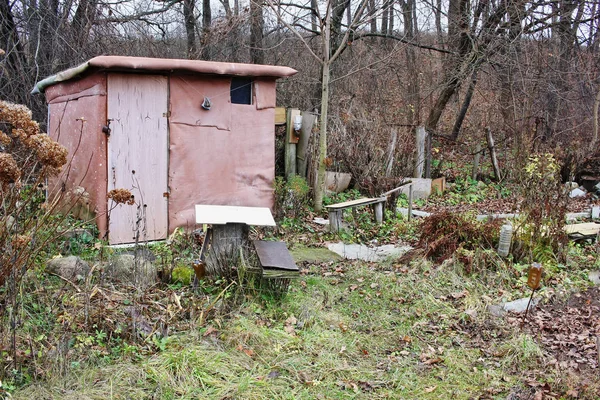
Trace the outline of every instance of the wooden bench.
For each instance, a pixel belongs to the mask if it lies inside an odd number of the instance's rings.
[[[329,214],[330,230],[334,232],[339,232],[342,227],[343,210],[368,205],[373,205],[376,223],[383,223],[383,203],[387,201],[387,197],[379,197],[377,198],[364,198],[326,206]]]

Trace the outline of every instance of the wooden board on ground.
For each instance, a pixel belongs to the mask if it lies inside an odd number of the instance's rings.
[[[268,278],[292,278],[298,276],[299,270],[287,248],[285,242],[262,241],[257,240],[253,242],[259,258],[260,263],[263,268],[263,277]]]
[[[577,224],[566,225],[564,228],[566,233],[570,236],[578,237],[580,238],[593,237],[599,234],[600,230],[600,224],[594,223],[581,223]]]

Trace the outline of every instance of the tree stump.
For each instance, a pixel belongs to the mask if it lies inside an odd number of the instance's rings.
[[[206,270],[207,274],[221,277],[229,279],[237,277],[237,271],[241,263],[246,261],[250,252],[251,244],[248,238],[248,234],[249,230],[248,225],[240,223],[230,223],[223,225],[214,225],[212,229],[210,244],[206,257]]]

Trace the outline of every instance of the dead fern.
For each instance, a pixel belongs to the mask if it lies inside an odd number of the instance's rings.
[[[425,250],[425,256],[437,262],[443,261],[453,256],[457,249],[460,247],[467,250],[474,250],[480,247],[492,248],[498,239],[501,221],[497,220],[492,220],[481,222],[472,219],[464,215],[445,211],[430,216],[424,219],[421,228],[421,236],[417,245]]]

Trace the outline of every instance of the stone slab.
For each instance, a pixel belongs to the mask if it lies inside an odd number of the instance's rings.
[[[412,210],[412,215],[418,217],[427,217],[431,215],[431,213],[423,211],[416,210]],[[399,207],[397,208],[397,212],[398,212],[404,216],[408,216],[408,210],[407,208]]]
[[[504,316],[506,313],[510,312],[519,314],[524,313],[527,308],[529,301],[529,297],[526,297],[513,301],[505,303],[501,303],[496,305],[489,305],[487,308],[488,310],[493,316],[500,317]],[[529,307],[530,311],[539,303],[540,299],[535,297],[534,296]]]
[[[387,245],[372,247],[362,244],[346,244],[342,242],[332,243],[328,245],[328,249],[344,258],[352,260],[357,260],[357,259],[369,262],[375,262],[384,260],[390,258],[396,258],[401,256],[411,249],[411,246],[403,246]]]
[[[413,200],[420,199],[424,199],[428,198],[431,194],[432,190],[432,180],[427,178],[409,178],[412,182],[413,192]],[[408,196],[409,192],[409,185],[405,185],[401,190],[401,194],[402,193]]]
[[[596,285],[600,285],[600,271],[590,271],[588,275],[589,279]]]

